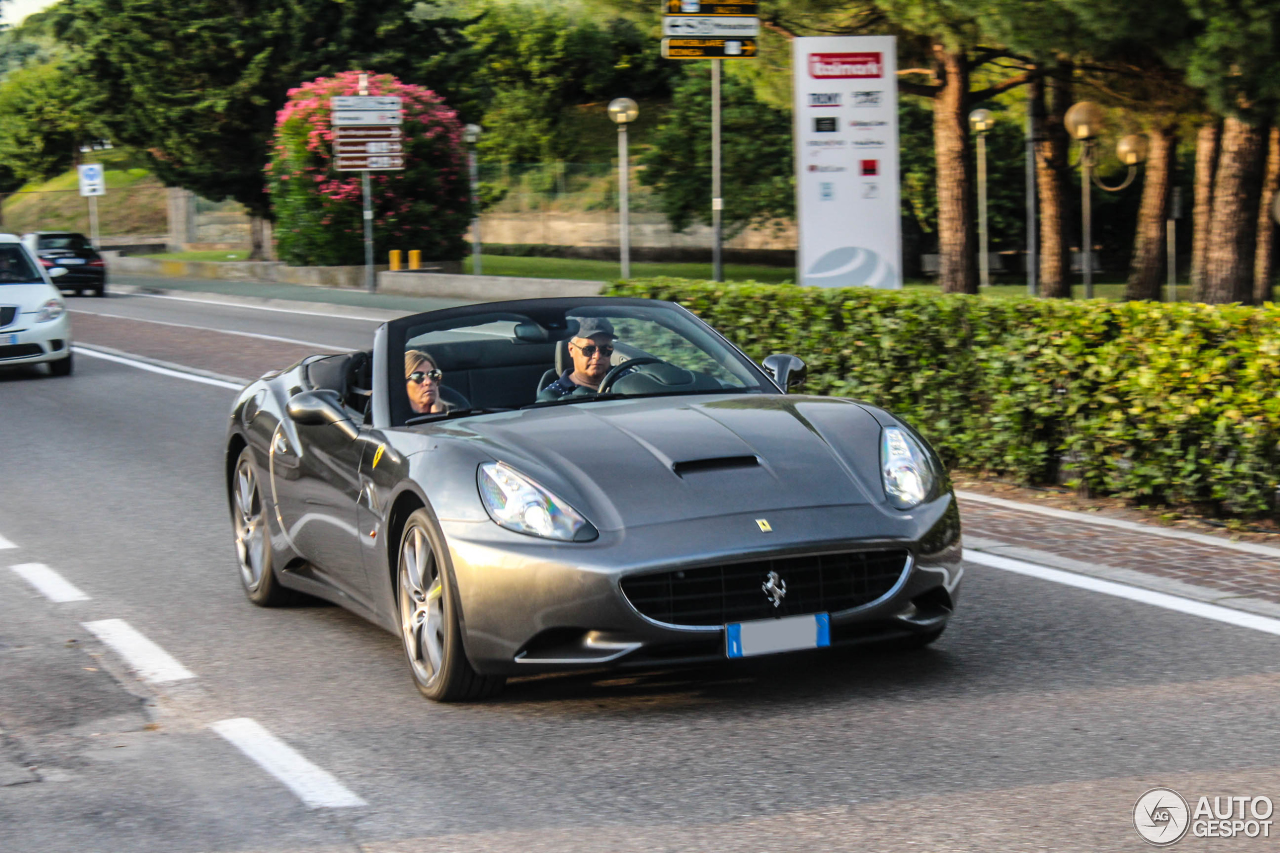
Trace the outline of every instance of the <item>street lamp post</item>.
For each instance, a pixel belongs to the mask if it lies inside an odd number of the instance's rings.
[[[629,175],[627,126],[638,117],[638,107],[635,101],[626,97],[614,99],[608,106],[609,117],[617,124],[618,133],[619,181],[619,215],[621,278],[626,279],[630,277],[629,203]]]
[[[482,275],[482,247],[480,225],[478,163],[476,146],[482,131],[481,126],[474,124],[467,124],[464,129],[464,139],[468,146],[469,158],[469,174],[471,199],[473,207],[473,215],[471,224],[473,251],[473,275]]]
[[[1082,220],[1081,258],[1086,300],[1093,297],[1092,258],[1091,184],[1107,192],[1117,192],[1128,187],[1137,175],[1137,166],[1145,160],[1148,142],[1144,136],[1133,134],[1123,137],[1117,145],[1117,156],[1130,168],[1124,182],[1114,187],[1107,186],[1093,174],[1093,170],[1097,139],[1103,129],[1105,117],[1102,108],[1093,102],[1083,101],[1073,105],[1065,114],[1064,123],[1070,136],[1081,143],[1080,163],[1082,170],[1081,192]]]
[[[988,215],[986,151],[985,138],[994,123],[992,113],[985,109],[976,109],[969,114],[970,127],[977,135],[978,200],[979,208],[979,257],[980,283],[982,287],[990,286],[990,277],[988,243]]]

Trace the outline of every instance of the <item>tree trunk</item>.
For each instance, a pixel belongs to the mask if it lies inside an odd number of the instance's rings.
[[[941,68],[942,89],[933,99],[938,208],[939,282],[943,293],[978,293],[975,229],[971,206],[973,180],[970,153],[967,109],[969,86],[967,58],[964,53],[952,53],[935,44],[934,51]]]
[[[1266,147],[1266,128],[1253,127],[1233,116],[1224,120],[1217,171],[1213,191],[1213,207],[1206,258],[1206,302],[1216,303],[1251,302],[1253,294],[1253,267],[1260,186],[1261,159]]]
[[[1040,292],[1044,297],[1065,298],[1071,297],[1069,217],[1070,210],[1069,155],[1070,138],[1065,128],[1064,116],[1072,101],[1071,68],[1069,64],[1061,64],[1055,73],[1047,78],[1049,101],[1047,111],[1041,96],[1039,110],[1043,116],[1035,140],[1040,232]]]
[[[1257,232],[1254,267],[1254,304],[1273,301],[1273,287],[1275,272],[1275,247],[1276,225],[1273,209],[1275,198],[1280,186],[1280,127],[1272,127],[1269,133],[1264,178],[1262,183],[1257,222]]]
[[[1149,151],[1145,169],[1142,200],[1138,217],[1134,250],[1125,296],[1126,300],[1158,300],[1165,266],[1166,242],[1166,221],[1175,164],[1177,140],[1176,126],[1169,125],[1157,129],[1149,134]]]
[[[1192,255],[1191,269],[1192,301],[1205,302],[1207,298],[1206,285],[1207,254],[1212,216],[1214,182],[1216,175],[1221,129],[1221,123],[1215,120],[1200,127],[1197,136],[1194,193]]]
[[[250,215],[250,230],[251,250],[247,260],[254,261],[262,261],[267,259],[265,232],[265,226],[266,220],[262,217]]]

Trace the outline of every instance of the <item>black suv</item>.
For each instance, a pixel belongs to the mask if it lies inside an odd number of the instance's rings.
[[[88,291],[99,297],[106,296],[106,268],[104,260],[84,235],[74,232],[36,232],[24,235],[23,241],[46,269],[61,267],[68,271],[54,282],[55,286],[64,290],[72,290],[79,296]]]

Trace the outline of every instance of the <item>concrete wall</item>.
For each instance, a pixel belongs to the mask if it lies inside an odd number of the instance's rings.
[[[567,212],[495,213],[481,216],[481,241],[489,243],[614,247],[619,246],[618,214],[610,212]],[[712,245],[712,230],[708,226],[694,225],[682,233],[673,232],[664,214],[634,212],[630,218],[630,237],[632,247],[706,249]],[[748,228],[724,244],[727,249],[795,250],[797,243],[795,223],[785,222],[776,227]]]

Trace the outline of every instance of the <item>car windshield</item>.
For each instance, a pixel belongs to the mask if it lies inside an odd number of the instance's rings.
[[[597,298],[574,306],[570,300],[516,303],[523,311],[446,312],[447,318],[410,325],[403,336],[403,380],[391,382],[396,421],[413,423],[474,413],[530,407],[587,403],[605,398],[730,393],[778,393],[762,372],[709,328],[687,312],[670,303],[656,302],[610,304]],[[397,389],[404,389],[405,397],[396,401]],[[392,360],[392,371],[400,367],[398,359]]]
[[[42,250],[57,249],[62,249],[78,251],[89,248],[89,242],[82,234],[64,234],[42,235],[38,238],[38,249]]]
[[[27,255],[20,246],[14,244],[0,245],[0,285],[9,284],[28,284],[44,281]]]

